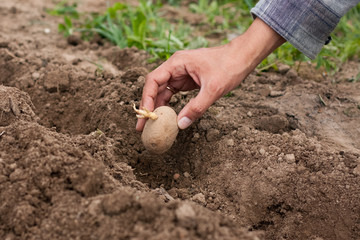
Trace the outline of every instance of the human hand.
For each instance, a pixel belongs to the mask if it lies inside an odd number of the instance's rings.
[[[176,53],[151,73],[147,75],[142,97],[141,106],[151,111],[160,106],[168,104],[173,94],[179,91],[187,91],[195,89],[200,89],[198,95],[190,101],[181,111],[178,115],[178,125],[180,129],[185,129],[198,118],[202,116],[207,109],[218,99],[239,85],[242,80],[269,54],[276,48],[282,44],[285,40],[259,19],[256,19],[250,28],[244,34],[227,44],[219,47],[180,51]],[[136,128],[138,131],[142,131],[145,123],[145,119],[139,119]]]
[[[178,115],[178,122],[179,128],[183,129],[189,126],[193,121],[201,116],[209,107],[213,103],[219,98],[237,86],[242,79],[237,70],[239,67],[235,66],[233,59],[229,56],[230,50],[228,44],[220,47],[183,51],[176,52],[171,58],[156,69],[147,76],[143,91],[142,106],[150,110],[167,104],[174,93],[173,91],[187,91],[195,89],[200,89],[198,95],[189,102]],[[136,130],[142,130],[144,121],[139,120]],[[168,85],[171,90],[167,89]]]

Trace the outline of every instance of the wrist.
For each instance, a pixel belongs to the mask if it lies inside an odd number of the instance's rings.
[[[237,56],[240,62],[246,60],[241,64],[245,64],[248,70],[248,74],[264,59],[277,48],[287,41],[282,37],[259,18],[256,18],[252,24],[245,33],[231,41],[229,44],[231,48]]]

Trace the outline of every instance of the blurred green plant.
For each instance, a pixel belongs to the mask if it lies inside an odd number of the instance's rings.
[[[357,83],[355,82],[360,82],[360,68],[359,71],[357,75],[352,77],[348,79],[347,80],[347,81]]]
[[[79,14],[77,10],[76,11],[77,5],[77,3],[76,2],[72,4],[69,5],[67,0],[64,0],[60,2],[53,8],[55,9],[48,9],[46,10],[48,14],[55,16],[63,16],[65,15],[69,17],[69,18],[73,18],[77,19],[79,18]]]
[[[174,52],[178,50],[203,47],[207,46],[207,41],[202,37],[191,36],[192,31],[191,26],[181,21],[176,25],[172,24],[165,19],[159,16],[159,11],[161,3],[154,3],[148,0],[140,0],[138,6],[134,7],[128,4],[122,3],[117,3],[107,8],[106,12],[102,14],[96,13],[85,15],[79,14],[75,17],[74,12],[54,10],[48,12],[56,16],[60,12],[62,13],[58,15],[64,15],[64,23],[59,24],[59,32],[63,33],[65,38],[75,32],[82,32],[82,39],[89,40],[97,34],[113,43],[121,48],[130,47],[136,47],[150,52],[153,56],[152,60],[169,58]],[[76,7],[74,4],[72,7]]]
[[[231,0],[200,0],[195,3],[190,3],[189,6],[190,11],[198,14],[202,14],[206,16],[207,20],[205,24],[210,24],[211,27],[224,30],[227,30],[235,28],[241,29],[243,31],[251,24],[252,18],[249,10],[255,5],[255,0],[245,0],[241,1]]]
[[[59,32],[62,33],[66,37],[70,36],[74,31],[73,26],[72,19],[79,19],[79,14],[76,8],[77,8],[77,3],[74,3],[70,5],[68,4],[67,0],[64,0],[60,2],[53,8],[55,9],[48,9],[46,10],[48,14],[55,16],[63,16],[64,20],[64,23],[59,23],[58,28]]]
[[[63,16],[64,22],[59,25],[59,31],[67,37],[75,32],[81,32],[84,39],[89,40],[97,34],[122,48],[134,46],[147,51],[153,55],[152,60],[159,59],[167,59],[177,50],[198,48],[207,46],[208,42],[205,38],[197,35],[203,34],[202,24],[208,24],[211,32],[218,33],[230,33],[238,35],[244,32],[252,22],[252,17],[249,10],[256,5],[257,0],[199,0],[188,5],[190,11],[206,16],[207,21],[193,26],[181,20],[174,24],[161,16],[161,8],[163,4],[178,6],[182,3],[178,0],[153,0],[140,0],[136,7],[123,3],[117,3],[108,7],[105,13],[98,13],[86,14],[77,12],[77,4],[70,4],[65,0],[63,0],[47,13],[57,16]],[[346,60],[360,57],[360,4],[343,17],[332,35],[332,40],[329,45],[324,46],[321,52],[313,62],[318,67],[323,67],[328,74],[336,72]],[[271,68],[276,69],[279,63],[300,67],[302,62],[310,60],[290,44],[286,43],[262,61],[258,68],[263,72]],[[227,35],[223,34],[222,43],[228,42]]]
[[[230,98],[236,95],[234,93],[230,91],[231,92],[229,92],[223,96],[226,98]]]
[[[64,16],[64,23],[60,23],[58,26],[58,30],[61,34],[62,32],[64,36],[67,37],[73,34],[74,31],[72,21],[70,17],[66,16]]]

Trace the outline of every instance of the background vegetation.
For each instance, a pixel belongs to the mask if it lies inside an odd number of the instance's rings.
[[[210,36],[215,33],[219,36],[218,44],[228,42],[232,36],[238,35],[245,31],[252,21],[250,10],[258,2],[254,0],[205,0],[193,1],[185,6],[181,6],[183,1],[177,0],[162,1],[158,0],[140,0],[138,5],[134,6],[120,2],[108,7],[104,13],[81,13],[77,11],[77,3],[65,0],[59,3],[54,9],[48,10],[48,14],[62,16],[64,20],[59,26],[59,30],[66,37],[76,32],[80,32],[83,39],[89,40],[97,34],[121,48],[134,46],[147,51],[153,55],[153,59],[168,59],[176,50],[204,47],[209,46],[209,42],[206,36]],[[344,16],[331,36],[333,40],[325,46],[314,62],[318,67],[322,67],[331,74],[338,70],[343,63],[350,59],[359,58],[360,50],[360,4]],[[287,42],[272,54],[260,64],[259,69],[264,70],[271,68],[277,68],[277,64],[281,62],[289,65],[293,65],[310,60]],[[180,19],[168,19],[163,14],[163,5],[168,5],[178,8],[188,8],[188,11],[202,16],[205,21],[192,25]],[[359,76],[354,81],[359,81]]]

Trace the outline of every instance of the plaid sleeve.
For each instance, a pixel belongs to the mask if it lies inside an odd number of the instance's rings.
[[[360,1],[360,0],[260,0],[251,11],[254,17],[258,17],[261,19],[295,47],[311,59],[315,58],[340,20],[341,17],[351,8],[357,5]]]

